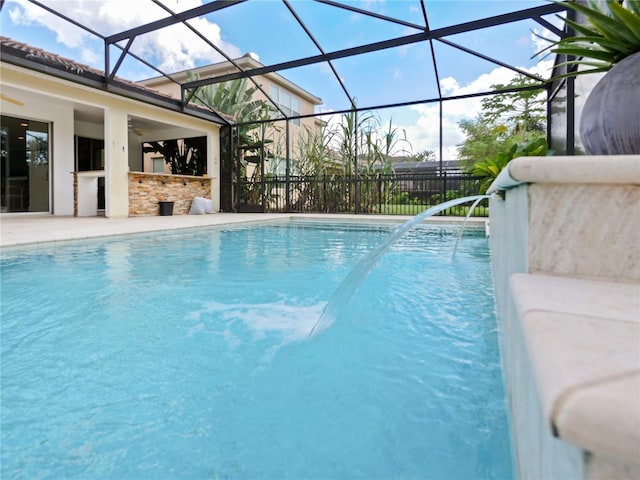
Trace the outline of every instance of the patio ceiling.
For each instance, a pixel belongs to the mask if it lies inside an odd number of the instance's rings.
[[[194,8],[180,9],[181,4],[192,6],[193,2],[179,2],[167,0],[135,0],[138,8],[145,8],[145,22],[135,21],[133,14],[125,29],[106,23],[87,22],[85,12],[66,9],[67,2],[25,0],[88,38],[87,44],[103,61],[105,87],[121,78],[131,81],[152,77],[164,76],[175,81],[171,75],[184,68],[172,69],[172,65],[185,65],[168,59],[180,59],[184,54],[184,42],[198,46],[199,55],[192,68],[222,61],[232,62],[244,53],[256,51],[263,66],[246,71],[238,66],[234,72],[217,77],[182,83],[183,102],[190,100],[194,87],[247,77],[253,83],[258,74],[278,73],[326,102],[322,109],[334,112],[433,102],[461,97],[444,92],[440,83],[445,76],[467,81],[466,70],[490,70],[502,67],[538,80],[542,84],[546,80],[521,68],[530,61],[531,52],[523,49],[500,53],[496,46],[503,42],[518,42],[517,35],[528,35],[533,28],[548,29],[562,35],[552,24],[552,16],[565,10],[565,6],[545,1],[505,2],[448,2],[424,0],[403,0],[403,15],[390,16],[379,11],[372,2],[320,0],[308,1],[206,0]],[[446,24],[446,9],[457,9],[458,24]],[[164,37],[162,56],[148,48],[150,43]],[[36,45],[68,57],[68,51],[56,52],[54,45]],[[270,44],[281,47],[265,49],[267,37]],[[398,71],[406,72],[400,79],[393,74]],[[361,72],[366,72],[366,82],[362,82]],[[219,27],[217,36],[211,25]],[[476,92],[472,95],[483,95],[489,92]],[[6,16],[7,5],[0,15]],[[181,42],[166,39],[181,38]]]

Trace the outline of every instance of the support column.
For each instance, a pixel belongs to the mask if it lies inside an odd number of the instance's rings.
[[[211,186],[210,197],[213,201],[215,211],[220,211],[221,204],[221,200],[220,196],[221,192],[221,177],[220,154],[220,131],[219,127],[217,127],[207,133],[207,174],[210,179],[211,177]]]
[[[129,211],[128,186],[128,119],[127,112],[117,106],[112,106],[105,110],[105,216],[111,218],[128,217]]]

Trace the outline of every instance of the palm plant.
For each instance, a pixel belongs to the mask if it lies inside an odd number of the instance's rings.
[[[566,37],[554,42],[548,47],[537,53],[536,56],[548,51],[558,54],[576,57],[561,64],[568,66],[587,65],[589,69],[569,71],[560,77],[573,76],[588,73],[605,72],[625,58],[640,51],[640,0],[626,0],[627,9],[616,0],[607,0],[606,5],[609,12],[605,12],[595,1],[590,0],[587,6],[572,0],[563,4],[586,17],[588,26],[569,19],[562,20],[581,35]]]
[[[236,122],[244,124],[239,128],[238,137],[239,145],[246,145],[254,141],[252,133],[257,127],[257,123],[253,125],[245,123],[264,119],[265,115],[273,110],[266,101],[252,99],[258,87],[248,87],[246,78],[198,87],[192,99],[195,104],[203,106],[216,112],[233,117]],[[187,81],[199,80],[199,75],[194,72],[187,72]]]
[[[258,87],[248,87],[247,78],[197,87],[191,100],[196,104],[203,106],[221,114],[227,115],[233,118],[237,124],[232,129],[231,135],[233,145],[240,147],[231,152],[226,152],[226,165],[222,168],[231,176],[235,165],[239,165],[241,171],[235,171],[239,178],[249,178],[242,194],[243,200],[249,200],[254,203],[260,198],[264,200],[264,185],[262,181],[264,174],[264,160],[271,155],[265,148],[266,144],[272,142],[265,139],[265,128],[263,123],[250,123],[267,120],[274,110],[266,101],[253,99]],[[187,81],[199,80],[199,75],[194,72],[187,72]],[[255,163],[251,167],[248,163]]]
[[[521,144],[515,143],[507,150],[499,153],[492,157],[488,157],[482,160],[475,162],[471,170],[474,175],[481,177],[480,184],[479,193],[485,193],[493,181],[513,158],[527,156],[545,156],[553,153],[548,148],[547,142],[545,138],[539,138],[535,140]]]

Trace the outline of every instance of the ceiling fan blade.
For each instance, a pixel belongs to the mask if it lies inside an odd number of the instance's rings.
[[[24,106],[24,103],[18,100],[12,98],[2,93],[0,93],[0,99],[19,106]]]

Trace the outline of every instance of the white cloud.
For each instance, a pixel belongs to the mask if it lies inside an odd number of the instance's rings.
[[[416,105],[409,107],[413,114],[410,123],[405,117],[397,124],[398,128],[404,129],[413,148],[414,152],[429,150],[436,152],[436,156],[439,160],[439,107],[438,103]],[[444,101],[443,106],[443,160],[451,160],[457,158],[458,146],[466,139],[463,132],[457,124],[464,119],[473,119],[480,113],[482,97],[475,97],[458,100]],[[487,73],[483,74],[466,84],[460,84],[455,78],[447,77],[439,81],[444,96],[458,96],[490,91],[492,85],[508,83],[517,73],[503,67],[499,67]],[[543,77],[548,77],[553,60],[546,60],[531,68],[520,69]]]
[[[381,13],[384,9],[385,0],[362,0],[360,7],[365,10]]]
[[[92,49],[86,48],[82,48],[80,54],[80,61],[85,64],[92,65],[100,65],[100,63],[104,61],[103,57],[99,53]]]
[[[167,72],[188,69],[200,64],[212,63],[223,59],[216,51],[182,24],[175,24],[161,30],[142,35],[135,39],[132,46],[132,51]],[[167,12],[153,3],[130,0],[104,0],[98,4],[92,0],[68,0],[56,4],[56,8],[63,14],[104,35],[108,35],[151,22],[169,16]],[[101,45],[92,49],[90,40],[94,38],[90,33],[74,26],[62,19],[24,0],[16,0],[16,6],[9,11],[10,18],[13,24],[45,27],[55,33],[57,42],[69,48],[79,50],[82,61],[103,69]],[[242,54],[239,48],[224,41],[220,27],[204,18],[194,18],[188,22],[205,37],[232,57],[238,57]],[[173,0],[165,2],[172,11],[184,11],[203,4],[201,0]]]
[[[60,18],[33,4],[29,3],[25,0],[16,0],[15,5],[9,10],[9,18],[13,24],[25,26],[45,26],[56,34],[56,41],[72,48],[76,48],[82,45],[83,39],[90,34]],[[78,5],[78,11],[83,5]]]

